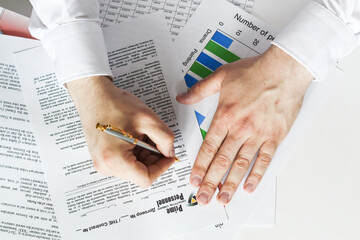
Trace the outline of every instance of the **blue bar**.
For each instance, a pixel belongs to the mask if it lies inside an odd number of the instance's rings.
[[[198,112],[196,110],[195,113],[199,127],[200,127],[202,123],[205,119],[205,116],[204,116]]]
[[[192,75],[186,74],[184,78],[185,78],[185,81],[188,88],[191,88],[194,84],[198,82],[198,80],[191,76]]]
[[[222,65],[222,63],[221,63],[209,56],[203,52],[202,52],[197,59],[197,61],[206,67],[214,71]]]
[[[216,31],[212,38],[213,42],[214,41],[225,48],[228,49],[231,44],[232,44],[233,40],[227,36],[218,31]]]

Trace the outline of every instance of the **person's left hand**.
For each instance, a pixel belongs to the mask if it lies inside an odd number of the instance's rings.
[[[198,203],[207,204],[215,193],[216,189],[226,172],[231,167],[230,171],[217,197],[218,201],[223,204],[227,204],[231,199],[258,151],[258,155],[253,167],[244,184],[245,191],[250,193],[255,190],[262,178],[279,144],[289,131],[299,112],[305,92],[313,77],[305,68],[289,55],[275,46],[271,46],[264,54],[259,56],[240,60],[236,62],[222,66],[211,75],[195,84],[188,92],[177,96],[177,100],[184,104],[194,104],[206,97],[220,91],[220,100],[211,125],[194,164],[190,178],[190,183],[196,187],[200,186],[197,195]]]

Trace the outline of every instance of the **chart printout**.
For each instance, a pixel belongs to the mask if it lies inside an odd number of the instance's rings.
[[[196,130],[196,120],[191,109],[177,103],[174,96],[186,88],[179,76],[179,68],[172,53],[169,49],[173,47],[163,13],[158,13],[122,24],[105,28],[104,35],[115,85],[131,91],[148,105],[168,124],[175,134],[175,154],[182,160],[176,163],[147,189],[142,189],[131,183],[112,177],[107,177],[96,172],[90,157],[76,110],[65,89],[59,85],[52,65],[44,49],[41,47],[19,52],[15,56],[24,92],[24,96],[27,103],[41,158],[46,160],[44,164],[51,193],[54,197],[54,204],[60,228],[64,239],[100,239],[106,234],[107,238],[114,239],[119,236],[125,236],[130,239],[145,239],[150,235],[155,239],[166,238],[213,224],[219,219],[227,220],[224,208],[214,201],[207,207],[199,207],[193,197],[196,189],[189,186],[189,176],[194,159],[202,140],[200,133]],[[34,55],[37,61],[31,61]],[[139,225],[143,226],[139,232]]]
[[[263,22],[251,15],[222,0],[204,0],[182,31],[180,35],[175,41],[182,66],[184,80],[189,87],[215,71],[219,66],[245,58],[258,55],[265,51],[277,34]],[[257,206],[268,186],[272,183],[280,169],[288,158],[292,150],[310,124],[315,115],[331,92],[335,89],[342,73],[339,69],[334,69],[323,82],[313,82],[307,90],[301,110],[290,132],[278,148],[267,171],[255,192],[248,195],[243,189],[244,178],[226,209],[230,220],[225,223],[219,223],[210,229],[204,229],[183,237],[184,240],[202,238],[210,240],[225,239],[235,239],[251,214]],[[217,108],[218,96],[214,95],[203,100],[203,104],[196,105],[195,109],[199,111],[205,111],[200,125],[203,136],[205,136],[213,115]]]
[[[227,35],[223,35],[219,32],[212,37],[220,42],[222,38],[226,42],[225,46],[230,54],[226,52],[222,54],[217,54],[222,57],[219,57],[212,55],[205,49],[203,51],[185,76],[186,83],[188,87],[191,87],[194,83],[203,78],[191,72],[192,69],[204,77],[210,74],[220,66],[229,62],[235,61],[241,58],[254,56],[266,50],[270,44],[270,41],[267,41],[267,44],[253,47],[247,47],[248,51],[244,50],[245,47],[241,41],[237,41],[230,38],[226,40]],[[272,226],[275,222],[275,215],[276,179],[274,179],[266,192],[257,209],[249,219],[246,226]],[[205,101],[201,104],[195,106],[199,108],[194,112],[203,138],[205,137],[207,129],[210,125],[212,117],[205,117],[210,112],[209,107],[213,105],[217,97],[216,96]],[[240,8],[250,12],[251,8],[247,5],[240,4],[241,1],[227,1],[235,4],[237,6],[231,6],[234,8]],[[181,49],[182,41],[177,41],[176,45]],[[248,36],[247,29],[244,29],[243,36]],[[201,68],[201,63],[204,63],[205,68]],[[248,0],[241,3],[250,4]],[[173,19],[169,18],[167,19],[171,21]],[[206,4],[206,0],[202,2]],[[229,61],[221,59],[224,58]]]
[[[144,15],[154,11],[163,10],[170,29],[171,34],[175,37],[179,34],[181,28],[185,26],[186,23],[200,4],[202,0],[100,0],[100,17],[102,20],[102,25],[105,26],[111,25]],[[227,0],[230,2],[248,12],[252,11],[254,0]]]
[[[230,4],[224,1],[216,2],[205,0],[202,5],[200,14],[196,13],[197,16],[196,21],[202,23],[197,25],[192,23],[190,27],[186,27],[185,30],[191,28],[191,31],[183,31],[179,38],[175,40],[178,46],[178,54],[181,60],[182,71],[188,88],[192,87],[195,83],[213,73],[216,69],[225,64],[234,62],[243,58],[256,56],[266,51],[277,33],[270,27],[262,21],[247,13],[238,8],[235,8]],[[211,108],[218,100],[218,94],[217,94],[195,105],[196,115],[200,127],[205,119]],[[222,12],[216,12],[215,9],[224,9],[225,7],[230,11],[236,12],[234,16],[231,15],[225,19],[220,16]],[[210,4],[214,4],[214,13],[205,13],[203,9]],[[201,31],[202,34],[200,39],[193,42],[195,31]],[[207,133],[202,129],[203,136]],[[211,17],[208,21],[205,17],[210,18]]]

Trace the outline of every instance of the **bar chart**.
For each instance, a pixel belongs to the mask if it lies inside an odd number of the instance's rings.
[[[247,46],[241,42],[232,38],[223,32],[219,30],[217,30],[212,37],[184,77],[187,87],[191,88],[195,83],[211,74],[218,68],[224,64],[231,63],[246,57],[255,56],[259,54],[258,52]]]
[[[184,77],[187,87],[191,88],[194,84],[210,75],[217,69],[221,66],[225,64],[234,62],[243,58],[259,55],[260,53],[238,40],[230,36],[224,32],[218,29],[215,32],[211,38],[190,68]],[[210,123],[208,123],[206,127],[202,125],[206,117],[199,111],[195,110],[195,114],[203,137],[204,139]]]

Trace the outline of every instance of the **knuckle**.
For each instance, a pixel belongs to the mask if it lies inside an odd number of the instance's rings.
[[[241,157],[239,157],[239,158],[235,160],[234,164],[237,168],[246,170],[250,166],[250,162],[249,158]]]
[[[202,177],[203,176],[204,176],[207,171],[207,168],[201,164],[197,163],[193,166],[192,172],[191,170],[191,175],[197,175]]]
[[[270,155],[266,153],[263,153],[259,154],[258,158],[259,162],[261,165],[265,166],[269,165],[272,159]]]
[[[202,87],[202,81],[199,81],[191,87],[191,91],[195,93],[202,93],[201,89]]]
[[[140,122],[152,123],[154,120],[154,116],[153,112],[149,109],[146,108],[136,112],[136,119],[140,120]]]
[[[216,189],[218,185],[210,181],[205,181],[202,185],[202,187],[206,187],[204,188],[215,190]]]
[[[209,156],[211,156],[215,154],[216,153],[218,148],[216,146],[213,142],[214,141],[208,140],[205,138],[205,140],[203,142],[202,149],[205,154]]]
[[[229,142],[236,143],[240,141],[244,138],[244,135],[240,134],[234,134],[233,132],[229,132],[227,136],[226,137],[226,138]],[[231,150],[232,150],[234,146],[233,145],[233,144],[229,146],[228,149]]]
[[[246,116],[246,118],[244,118],[239,122],[238,127],[240,132],[244,132],[249,130],[250,129],[250,125],[249,120]]]
[[[276,138],[280,138],[285,135],[286,131],[285,128],[280,126],[280,128],[279,126],[273,134],[273,137]]]
[[[215,72],[215,73],[219,73],[223,71],[224,69],[224,65],[222,65],[216,69]]]
[[[223,77],[226,72],[226,65],[222,65],[216,69],[214,73],[215,74],[221,77],[222,75]]]
[[[245,143],[241,149],[238,155],[238,158],[240,158],[248,160],[249,162],[253,159],[254,155],[254,154],[252,150],[254,145],[250,143]]]
[[[262,178],[262,175],[256,172],[252,172],[254,173],[251,173],[251,177],[257,181],[258,182],[260,182]]]
[[[223,185],[221,190],[224,191],[222,190],[227,190],[231,192],[235,192],[237,190],[238,186],[239,185],[233,182],[225,182],[224,185]]]
[[[256,136],[261,136],[265,135],[265,132],[263,128],[259,127],[258,128],[257,127],[255,131],[254,131]]]
[[[224,107],[224,108],[220,113],[219,117],[221,122],[226,122],[226,123],[230,122],[234,119],[234,115],[231,109],[231,107]]]
[[[231,162],[230,158],[227,156],[223,154],[219,154],[214,160],[214,165],[217,167],[224,168],[228,168],[230,166]]]
[[[275,151],[278,146],[279,141],[274,139],[270,140],[267,141],[267,142],[270,148],[270,151]]]

